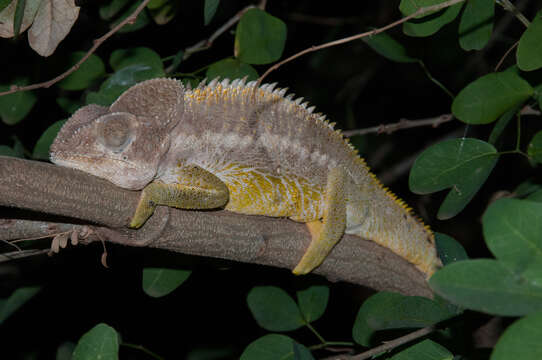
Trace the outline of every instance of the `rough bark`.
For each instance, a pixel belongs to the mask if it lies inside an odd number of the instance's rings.
[[[43,213],[66,217],[61,221],[65,223],[75,222],[74,228],[80,231],[82,224],[94,224],[91,228],[94,233],[87,241],[105,240],[126,245],[159,248],[182,253],[260,264],[292,269],[299,260],[310,241],[310,236],[304,224],[296,223],[287,219],[242,215],[220,210],[212,211],[189,211],[160,207],[141,229],[133,230],[126,228],[139,198],[139,192],[124,190],[108,182],[79,171],[38,162],[0,156],[0,206],[14,207],[33,211],[23,220],[18,220],[16,216],[10,219],[0,219],[0,240],[9,240],[34,234],[52,234],[61,227],[66,228],[66,224],[44,226],[28,220],[29,216]],[[339,243],[321,266],[314,271],[332,281],[343,281],[366,286],[379,290],[388,290],[410,295],[432,296],[423,274],[405,260],[375,243],[356,236],[346,235]]]

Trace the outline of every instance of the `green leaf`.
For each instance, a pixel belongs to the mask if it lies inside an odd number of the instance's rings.
[[[67,342],[62,343],[57,349],[55,360],[72,360],[72,355],[76,345],[75,343],[66,341]]]
[[[250,65],[242,62],[236,59],[224,59],[219,61],[212,64],[208,69],[205,76],[209,79],[219,78],[223,79],[227,78],[232,80],[240,78],[247,77],[247,81],[258,80],[258,74],[254,68]]]
[[[537,183],[532,180],[529,179],[521,183],[514,189],[513,193],[516,198],[524,198],[533,193],[537,191],[542,189],[542,184]]]
[[[100,6],[99,11],[100,18],[104,20],[110,20],[120,13],[120,11],[126,8],[126,7],[130,2],[130,0],[110,0],[109,3]]]
[[[89,58],[83,63],[81,65],[78,70],[69,75],[58,83],[59,87],[65,90],[82,90],[88,87],[97,79],[105,75],[105,66],[102,60],[98,56],[91,54]],[[81,51],[71,53],[68,57],[69,67],[77,63],[86,53]]]
[[[134,23],[132,24],[129,23],[123,26],[117,33],[124,33],[133,32],[141,29],[150,23],[150,19],[145,9],[137,16],[137,17]],[[127,8],[112,25],[113,28],[115,26],[122,21],[127,17],[132,15],[137,7],[140,5],[143,0],[139,0],[132,3],[132,5]]]
[[[79,99],[77,101],[67,97],[59,97],[55,99],[57,103],[66,113],[72,114],[85,104]]]
[[[439,344],[432,341],[428,339],[426,339],[412,346],[411,346],[390,358],[390,360],[451,360],[455,357],[448,350]]]
[[[542,285],[533,286],[523,277],[519,275],[503,262],[490,259],[478,259],[461,261],[450,264],[439,270],[430,278],[429,283],[434,291],[451,302],[470,309],[497,315],[510,316],[520,316],[542,309]]]
[[[186,78],[182,78],[181,81],[186,88],[190,88],[195,89],[203,80],[203,78],[195,77],[197,78],[188,77],[184,77]]]
[[[101,85],[98,92],[88,92],[86,100],[86,104],[96,104],[104,106],[110,106],[125,90],[139,82],[158,77],[163,76],[163,70],[154,69],[148,65],[141,64],[139,65],[131,65],[123,68],[117,71]]]
[[[458,261],[468,259],[468,255],[462,245],[453,238],[445,234],[441,233],[435,233],[435,238],[437,250],[438,254],[444,265]]]
[[[496,258],[505,262],[514,269],[516,273],[533,286],[538,286],[542,292],[542,203],[532,201],[515,199],[499,199],[489,206],[483,217],[483,230],[486,244]]]
[[[423,297],[413,296],[405,296],[397,293],[385,292],[381,292],[372,296],[365,301],[358,312],[353,329],[352,337],[358,343],[364,346],[370,346],[370,340],[375,331],[390,329],[413,328],[420,328],[434,324],[449,318],[455,315],[445,307],[432,300]]]
[[[469,138],[445,140],[428,148],[417,158],[410,172],[409,182],[410,190],[418,194],[426,194],[451,188],[436,216],[440,219],[447,219],[453,217],[465,207],[483,184],[496,164],[498,157],[496,149],[491,145],[481,140]]]
[[[175,71],[178,68],[182,61],[183,60],[184,52],[183,50],[179,50],[175,55],[173,59],[172,63],[168,69],[168,72],[171,73]]]
[[[271,286],[258,286],[251,289],[247,296],[247,304],[258,325],[270,331],[288,331],[297,329],[305,325],[305,322],[298,307],[292,298],[283,290],[277,287]]]
[[[526,199],[530,201],[541,202],[542,202],[542,189],[537,191],[536,191],[530,194]]]
[[[440,30],[445,25],[453,21],[459,13],[463,4],[459,3],[436,12],[432,12],[418,16],[414,19],[403,23],[403,32],[407,35],[417,37],[423,37],[432,35]],[[399,8],[403,15],[407,16],[415,12],[419,8],[435,5],[444,2],[444,0],[419,0],[415,2],[411,0],[402,0],[400,4]]]
[[[15,125],[26,117],[35,104],[37,99],[35,93],[28,91],[22,91],[0,97],[0,117],[5,124],[10,125]],[[26,79],[18,79],[13,82],[17,85],[26,85],[27,83]],[[11,85],[0,85],[0,92],[9,90]]]
[[[204,25],[207,26],[211,21],[215,14],[219,4],[219,0],[205,0],[204,7]]]
[[[409,16],[417,11],[421,8],[432,6],[439,4],[444,2],[446,0],[419,0],[415,1],[409,0],[401,0],[399,7],[399,9],[404,16]],[[439,12],[440,11],[432,11],[416,16],[415,19],[420,19]]]
[[[54,123],[45,130],[38,140],[33,150],[32,158],[39,160],[49,160],[49,149],[57,134],[66,121],[67,120],[61,120]]]
[[[494,15],[494,0],[470,0],[466,2],[465,9],[461,17],[459,28],[459,42],[461,47],[465,50],[479,50],[483,48],[490,39],[493,27]]]
[[[13,0],[0,0],[0,12],[6,8]]]
[[[15,152],[17,157],[24,158],[24,155],[26,151],[24,146],[23,144],[17,136],[13,135],[12,134],[13,145],[13,149]]]
[[[151,49],[146,47],[135,47],[137,48],[117,49],[111,55],[109,61],[110,66],[116,71],[134,65],[145,65],[157,72],[162,74],[158,76],[164,76],[163,63],[158,53]]]
[[[19,157],[16,151],[12,148],[6,145],[0,145],[0,156]]]
[[[111,105],[114,101],[122,92],[122,91],[113,93],[109,94],[107,93],[93,92],[89,92],[86,97],[86,104],[95,104],[103,106],[107,106]]]
[[[14,37],[16,37],[20,34],[21,26],[23,21],[24,13],[25,15],[26,0],[15,0],[17,1],[15,10],[13,30],[14,32]]]
[[[300,311],[307,324],[308,323],[315,321],[322,316],[326,309],[329,297],[329,287],[324,285],[313,285],[303,290],[297,291],[297,299]]]
[[[515,116],[522,106],[519,105],[514,107],[507,111],[498,119],[493,128],[490,134],[488,141],[490,144],[495,145],[508,124]]]
[[[531,23],[520,38],[516,54],[518,67],[524,71],[531,71],[542,67],[542,41],[539,40],[542,38],[542,9],[535,16]]]
[[[495,347],[491,356],[491,360],[508,360],[512,359],[525,360],[537,360],[542,359],[542,342],[539,340],[542,339],[542,310],[518,320],[508,327],[501,336]]]
[[[150,10],[155,10],[160,8],[167,4],[168,0],[150,0],[147,6]]]
[[[531,142],[529,143],[527,151],[528,151],[528,155],[534,160],[539,163],[542,163],[542,131],[540,131],[535,134],[531,140]]]
[[[241,355],[240,360],[274,360],[278,359],[283,360],[313,360],[314,358],[308,349],[304,346],[295,342],[294,340],[287,336],[278,334],[268,334],[256,340],[247,346]]]
[[[143,289],[146,294],[152,297],[161,297],[170,293],[180,286],[183,282],[187,280],[191,273],[190,270],[163,268],[144,268],[142,282]]]
[[[507,71],[488,74],[477,79],[465,87],[455,98],[452,105],[452,111],[455,116],[462,121],[469,124],[486,124],[494,121],[505,112],[522,103],[533,94],[534,89],[514,71]]]
[[[72,360],[93,360],[97,359],[106,360],[118,360],[119,344],[119,337],[115,329],[101,322],[81,337],[73,353]]]
[[[0,325],[11,315],[18,309],[23,305],[37,293],[41,288],[37,286],[30,286],[28,287],[22,287],[17,289],[7,298],[0,299]]]
[[[418,62],[418,59],[408,56],[406,49],[403,45],[386,33],[381,33],[376,35],[364,38],[363,37],[363,41],[367,43],[372,49],[382,56],[390,60],[401,63],[409,63]]]
[[[161,7],[150,10],[150,14],[155,23],[159,25],[163,25],[171,21],[179,11],[179,1],[165,1]]]
[[[267,64],[278,60],[282,55],[286,40],[287,28],[284,22],[277,18],[259,9],[249,9],[242,17],[237,26],[234,47],[235,57],[243,62],[251,64]]]

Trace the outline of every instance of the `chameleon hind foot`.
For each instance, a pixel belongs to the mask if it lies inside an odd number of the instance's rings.
[[[342,168],[335,168],[329,172],[327,179],[325,208],[322,222],[318,220],[306,223],[311,235],[311,243],[300,261],[293,271],[295,275],[307,274],[322,263],[334,246],[340,240],[344,233],[346,225],[346,206],[344,185],[346,176]]]

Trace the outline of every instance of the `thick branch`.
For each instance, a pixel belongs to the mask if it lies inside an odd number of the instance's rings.
[[[125,227],[133,213],[139,197],[139,192],[124,190],[105,181],[78,171],[49,164],[12,158],[0,157],[0,206],[16,207],[51,214],[71,217],[102,225],[92,230],[107,241],[133,246],[155,247],[188,254],[220,258],[292,269],[299,260],[309,243],[310,237],[305,225],[288,220],[261,216],[246,216],[223,211],[189,211],[160,207],[141,230],[130,230]],[[411,295],[432,296],[423,274],[408,262],[376,243],[353,236],[345,236],[321,266],[314,272],[334,281],[344,281],[381,290],[389,290]],[[10,221],[0,222],[0,239],[7,240]]]

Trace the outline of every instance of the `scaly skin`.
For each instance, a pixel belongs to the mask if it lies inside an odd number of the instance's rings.
[[[239,80],[202,84],[194,90],[185,90],[176,80],[154,79],[136,85],[129,89],[109,108],[92,105],[80,109],[63,127],[51,148],[51,160],[60,165],[74,167],[111,181],[120,187],[144,190],[131,223],[131,227],[140,227],[153,212],[156,204],[189,209],[223,208],[242,214],[287,217],[295,221],[307,223],[312,236],[311,244],[294,270],[295,274],[306,274],[319,265],[345,232],[362,236],[390,249],[415,265],[429,277],[441,264],[437,256],[432,232],[413,216],[407,206],[381,185],[352,147],[321,114],[316,114],[299,99],[295,101],[281,89],[274,90],[272,85],[264,85],[258,88]]]

